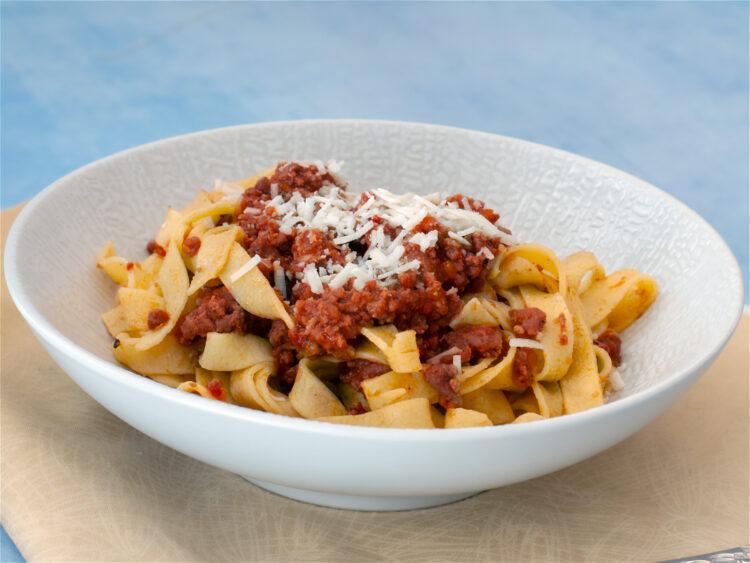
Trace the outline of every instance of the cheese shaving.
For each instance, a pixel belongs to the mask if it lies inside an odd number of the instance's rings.
[[[240,268],[230,275],[230,281],[233,283],[240,279],[258,265],[262,261],[261,256],[255,255],[247,262]]]
[[[609,382],[611,387],[613,391],[619,391],[624,389],[625,385],[623,380],[616,369],[613,369],[609,375]]]
[[[265,209],[245,208],[244,213],[268,213],[278,222],[281,234],[292,235],[295,229],[313,228],[323,231],[332,242],[343,250],[345,258],[344,265],[329,262],[320,268],[307,268],[296,278],[307,283],[315,293],[322,293],[324,284],[334,289],[342,287],[351,281],[355,289],[362,289],[366,283],[375,280],[379,285],[395,283],[397,275],[420,268],[420,261],[406,253],[406,243],[415,244],[423,253],[436,246],[441,238],[440,231],[412,232],[428,215],[437,220],[450,238],[465,248],[471,247],[471,241],[466,239],[476,234],[505,241],[508,237],[507,230],[490,222],[479,212],[472,210],[466,197],[460,204],[447,201],[445,194],[435,193],[427,195],[408,194],[398,195],[383,188],[373,189],[362,194],[344,189],[330,182],[325,182],[322,188],[306,199],[298,193],[281,194],[276,184],[271,185],[271,199],[265,205]],[[337,176],[341,169],[341,163],[312,161],[322,171],[332,174],[339,184],[346,185]],[[489,260],[495,259],[493,253],[484,247],[478,254]]]
[[[323,285],[321,280],[319,274],[314,265],[309,265],[303,272],[303,276],[302,280],[309,285],[313,292],[318,294],[322,294],[323,290]]]
[[[284,269],[283,269],[280,264],[278,260],[273,263],[274,273],[274,277],[275,287],[281,291],[284,300],[287,300],[288,296],[287,297],[286,277]]]
[[[509,346],[515,348],[533,348],[537,349],[544,350],[544,346],[539,342],[535,340],[519,338],[511,338],[509,341]]]

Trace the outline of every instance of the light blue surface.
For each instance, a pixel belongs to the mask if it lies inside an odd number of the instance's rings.
[[[0,561],[3,563],[16,563],[25,561],[25,560],[15,545],[6,532],[4,528],[0,527]]]
[[[472,128],[531,140],[587,156],[639,176],[677,197],[707,219],[730,244],[748,280],[748,3],[227,3],[2,3],[2,208],[31,197],[60,176],[95,159],[145,142],[202,129],[252,122],[319,117],[357,117],[429,122]]]

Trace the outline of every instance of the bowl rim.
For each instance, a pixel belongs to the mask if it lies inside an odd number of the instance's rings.
[[[437,124],[375,119],[306,119],[250,123],[209,129],[173,136],[128,148],[96,160],[68,173],[45,188],[25,204],[11,226],[4,249],[3,269],[10,296],[21,314],[39,338],[67,357],[89,370],[100,374],[114,384],[124,385],[163,400],[248,424],[256,424],[274,429],[322,435],[384,441],[461,442],[533,434],[549,429],[581,426],[591,420],[617,415],[665,392],[693,374],[701,373],[724,347],[734,332],[743,314],[744,292],[742,274],[734,254],[720,235],[703,217],[673,196],[645,181],[621,170],[589,158],[535,142],[487,132]],[[725,332],[710,349],[705,350],[687,366],[644,389],[589,410],[543,420],[533,424],[509,424],[497,426],[448,429],[412,429],[367,427],[330,423],[263,412],[241,406],[206,400],[188,393],[182,393],[101,358],[75,343],[55,328],[35,306],[20,280],[16,267],[19,257],[20,234],[33,219],[36,209],[52,194],[93,169],[125,156],[133,156],[156,147],[210,134],[265,127],[290,127],[316,125],[345,124],[359,126],[384,125],[398,127],[416,127],[489,137],[534,147],[589,165],[593,164],[613,175],[628,181],[677,206],[712,237],[717,250],[726,256],[732,270],[734,291],[729,300],[734,314],[722,328]]]

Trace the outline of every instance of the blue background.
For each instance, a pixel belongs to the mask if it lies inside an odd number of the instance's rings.
[[[197,130],[244,123],[304,118],[351,117],[430,122],[476,129],[532,140],[593,158],[645,179],[680,199],[707,219],[728,242],[748,277],[748,2],[440,3],[308,3],[2,2],[1,202],[3,209],[24,201],[64,174],[95,159],[149,141]],[[6,536],[2,536],[2,561],[21,559]]]

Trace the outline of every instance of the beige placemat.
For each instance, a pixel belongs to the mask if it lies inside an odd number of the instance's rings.
[[[653,561],[721,550],[750,543],[748,513],[748,320],[746,315],[728,347],[695,386],[671,410],[637,434],[600,455],[552,475],[484,493],[467,500],[437,508],[402,513],[361,513],[310,506],[270,494],[234,475],[181,455],[132,429],[89,398],[54,363],[37,342],[9,298],[3,278],[0,412],[1,521],[27,560],[84,561],[427,560],[580,561],[624,560]],[[1,213],[3,240],[18,207]]]

